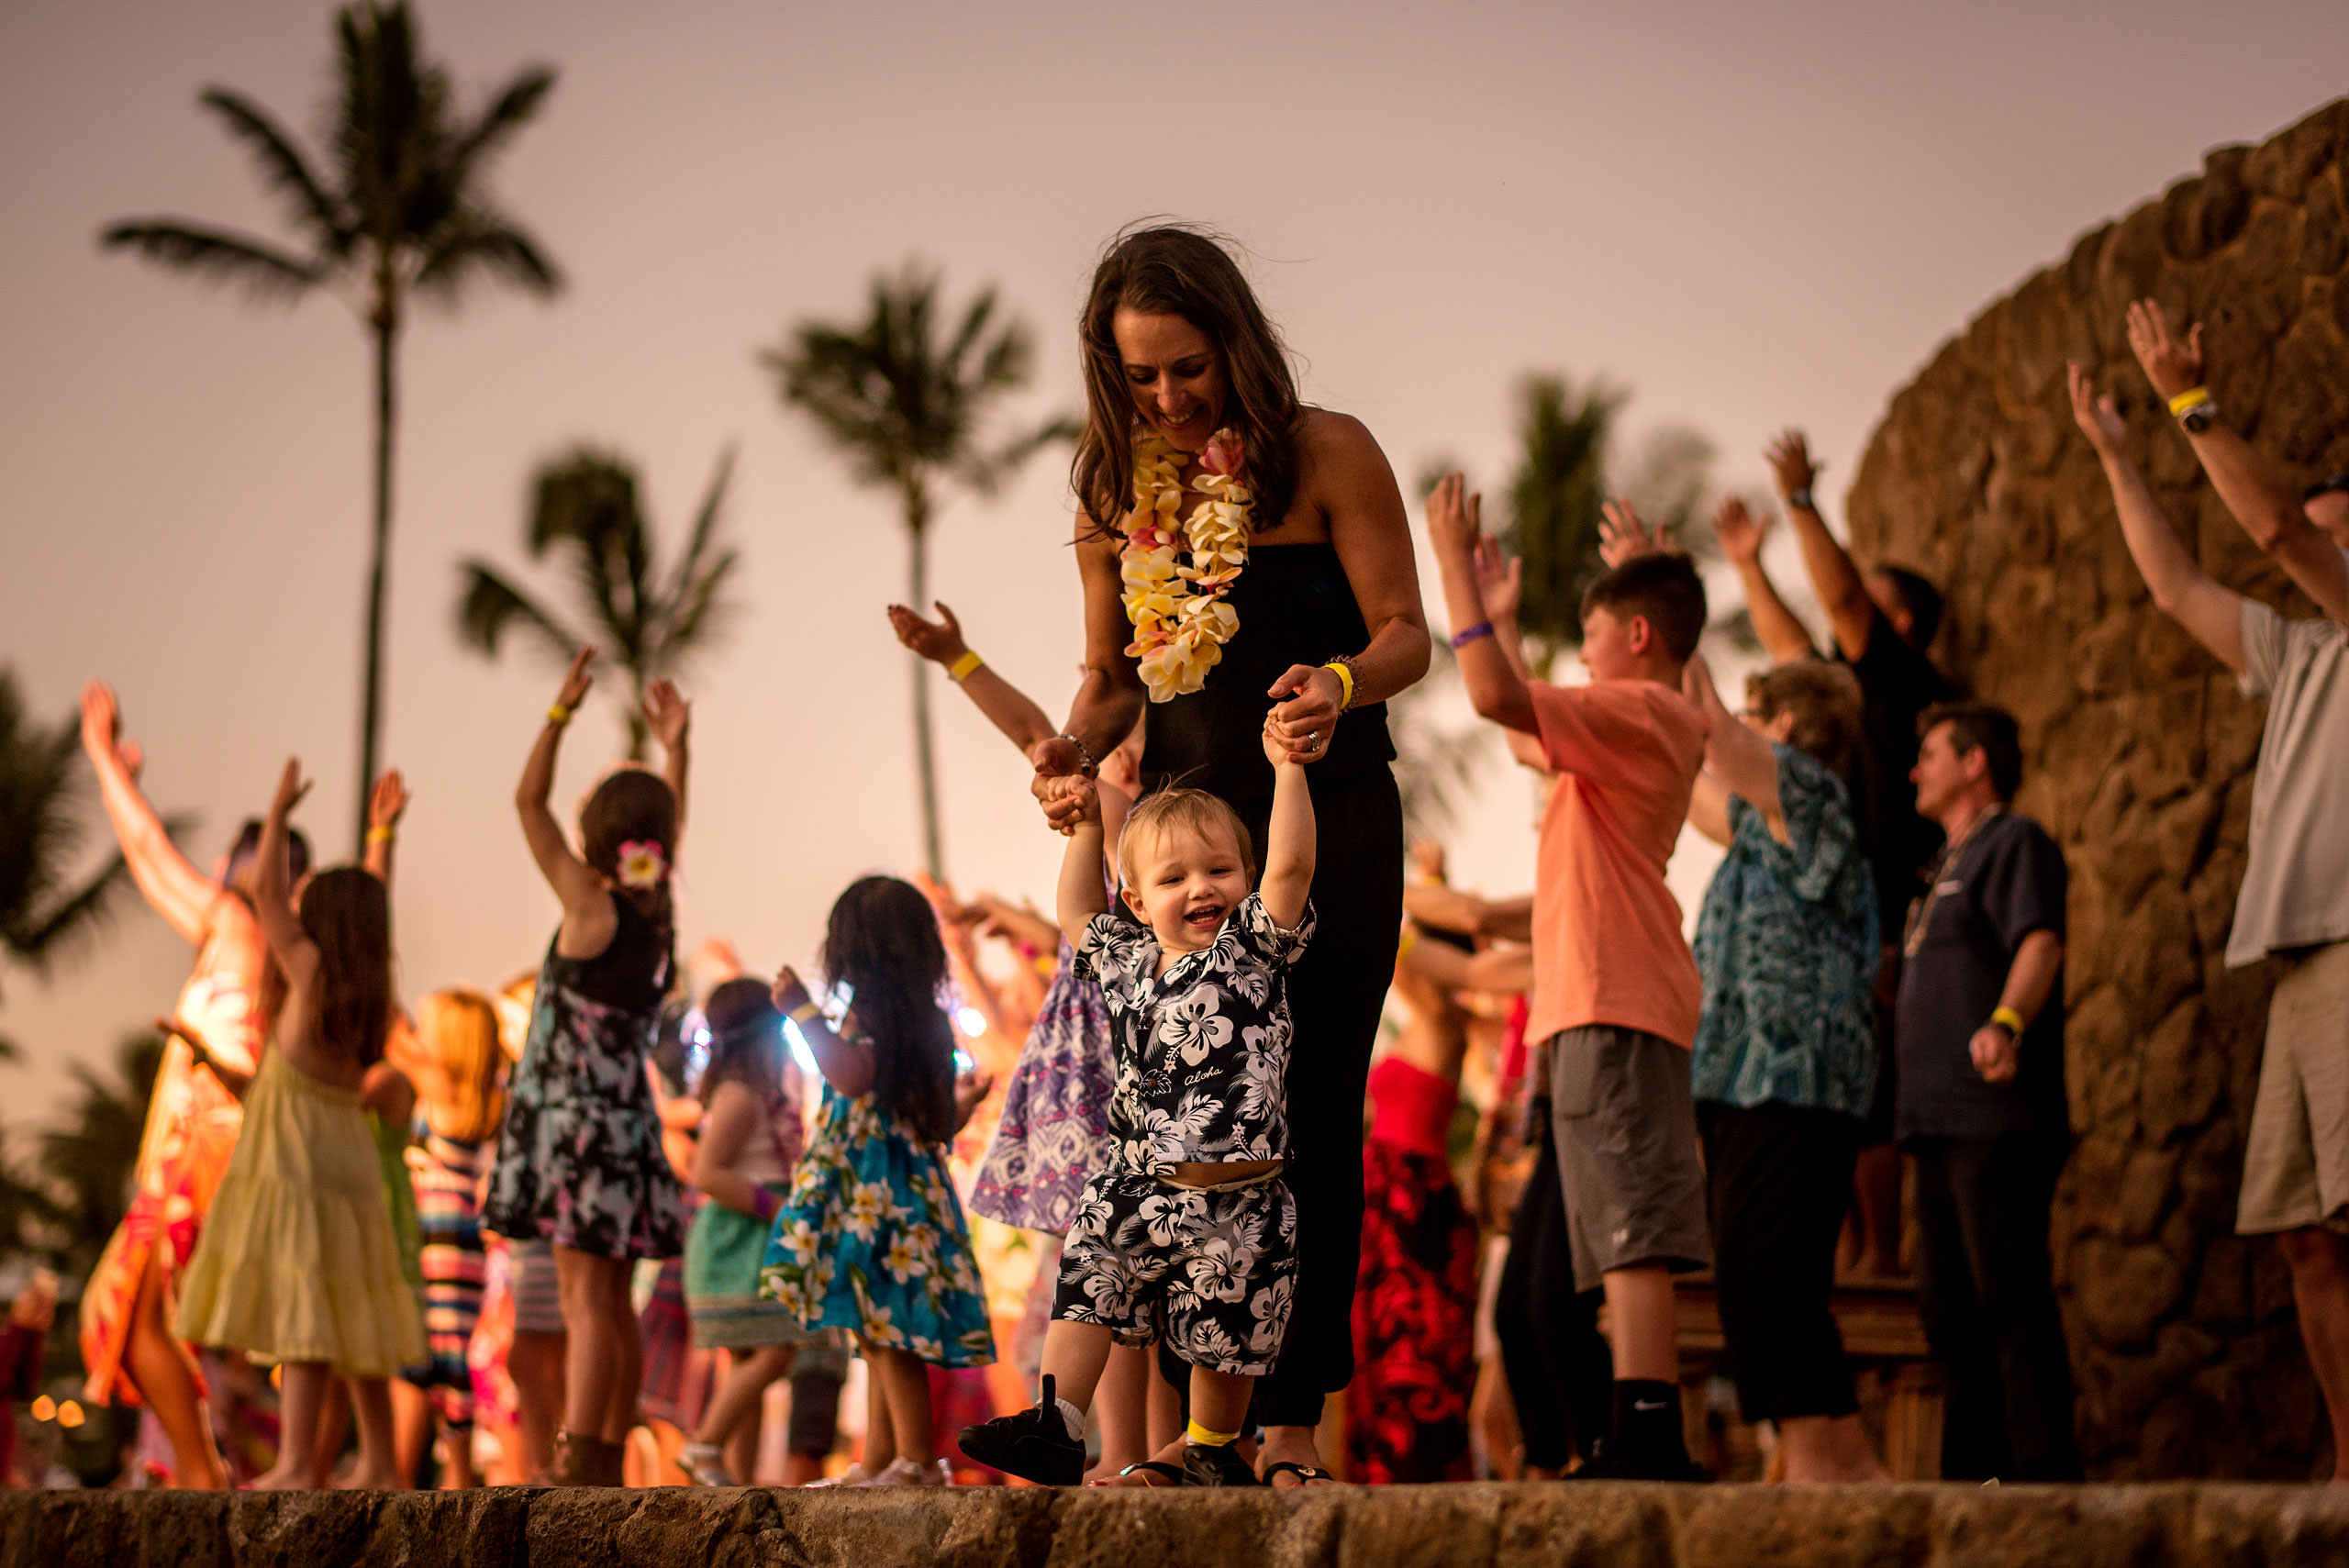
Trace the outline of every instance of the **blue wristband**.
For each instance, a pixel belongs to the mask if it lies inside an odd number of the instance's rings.
[[[1452,649],[1458,651],[1477,639],[1494,635],[1494,627],[1488,619],[1477,623],[1452,635],[1449,640]]]

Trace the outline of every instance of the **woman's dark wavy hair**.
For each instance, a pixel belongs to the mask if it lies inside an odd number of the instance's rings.
[[[582,858],[588,866],[617,883],[620,846],[632,841],[651,841],[659,844],[665,873],[650,888],[617,887],[624,897],[656,926],[662,951],[669,951],[674,940],[674,881],[679,811],[675,795],[663,777],[640,767],[629,766],[614,772],[597,785],[581,810]]]
[[[1112,328],[1118,308],[1183,317],[1208,337],[1220,357],[1228,388],[1222,423],[1241,436],[1246,480],[1253,494],[1252,526],[1260,534],[1279,526],[1295,495],[1298,478],[1302,408],[1286,349],[1230,254],[1213,236],[1192,228],[1166,225],[1120,231],[1097,264],[1078,327],[1089,415],[1072,465],[1072,486],[1098,530],[1105,532],[1132,506],[1132,447],[1138,417]]]
[[[298,922],[319,951],[317,1034],[326,1049],[350,1053],[362,1067],[371,1067],[381,1060],[392,1016],[393,995],[389,908],[385,885],[366,869],[339,865],[317,873],[301,892]]]
[[[829,985],[852,987],[851,1006],[862,1033],[870,1040],[874,1069],[874,1094],[901,1127],[924,1141],[944,1143],[954,1134],[954,1040],[951,1022],[940,1000],[947,972],[946,956],[930,901],[916,887],[893,876],[873,875],[856,881],[841,895],[829,913],[822,962]]]
[[[763,1102],[773,1099],[781,1088],[782,1017],[774,1006],[769,986],[758,979],[739,976],[714,988],[702,1011],[711,1037],[709,1056],[698,1088],[705,1106],[720,1084],[731,1081],[741,1084]]]

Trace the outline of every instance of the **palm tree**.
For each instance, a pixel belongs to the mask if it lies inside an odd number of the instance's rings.
[[[561,288],[561,277],[536,240],[498,208],[485,184],[489,165],[540,108],[554,82],[552,71],[536,66],[515,74],[473,116],[459,111],[446,71],[425,58],[405,0],[363,0],[337,13],[339,89],[328,128],[329,158],[314,161],[257,103],[228,88],[207,87],[199,99],[249,150],[298,236],[297,248],[173,218],[114,223],[101,236],[105,247],[128,249],[173,270],[241,284],[257,297],[291,302],[324,286],[343,297],[365,321],[373,339],[375,383],[373,506],[356,824],[363,830],[382,721],[382,667],[393,465],[396,346],[411,295],[453,306],[466,286],[485,274],[546,298]]]
[[[1607,495],[1605,450],[1624,395],[1595,380],[1577,389],[1560,374],[1532,374],[1520,384],[1520,460],[1508,484],[1509,523],[1506,542],[1524,562],[1520,617],[1524,632],[1552,653],[1580,642],[1579,595],[1598,566],[1600,508]]]
[[[78,725],[70,721],[47,729],[29,719],[12,672],[0,668],[0,953],[39,972],[75,940],[87,936],[107,914],[111,902],[128,883],[127,866],[118,852],[93,876],[76,883],[68,873],[82,842],[84,826],[79,811],[81,785]],[[14,1047],[0,1040],[0,1061],[13,1057]]]
[[[80,1093],[60,1127],[39,1135],[38,1174],[50,1191],[48,1209],[40,1215],[61,1229],[60,1268],[74,1275],[86,1274],[126,1212],[149,1103],[165,1049],[161,1037],[150,1029],[126,1036],[117,1047],[113,1082],[78,1062],[70,1068]]]
[[[926,549],[941,488],[951,480],[989,495],[1034,452],[1052,441],[1073,439],[1079,427],[1058,416],[986,446],[980,428],[993,406],[1028,382],[1033,355],[1030,334],[1017,319],[996,323],[994,288],[984,288],[946,331],[935,274],[911,262],[898,275],[874,278],[867,319],[853,327],[806,320],[793,328],[785,346],[761,356],[778,379],[782,398],[810,415],[825,436],[849,459],[857,480],[895,492],[909,542],[908,604],[927,608]],[[927,866],[932,877],[943,878],[925,660],[912,658],[915,736]]]
[[[649,738],[641,700],[652,680],[677,677],[693,655],[715,640],[733,606],[720,595],[740,558],[733,549],[718,545],[715,531],[733,459],[730,451],[721,456],[676,567],[665,574],[658,567],[654,544],[639,503],[634,469],[617,455],[583,446],[539,469],[524,532],[526,552],[536,561],[559,549],[563,554],[587,634],[580,635],[539,600],[477,558],[462,564],[465,584],[458,606],[461,639],[485,656],[495,658],[507,629],[523,629],[562,662],[587,642],[608,651],[631,678],[633,698],[626,707],[629,756],[642,761]]]

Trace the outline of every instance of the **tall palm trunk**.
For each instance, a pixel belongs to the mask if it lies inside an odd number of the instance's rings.
[[[381,713],[388,543],[391,515],[395,411],[395,364],[398,322],[395,303],[379,298],[374,317],[376,415],[373,544],[367,613],[360,767],[356,782],[357,807],[354,818],[355,856],[364,856],[370,792],[376,772]]]
[[[928,682],[929,661],[916,655],[912,657],[914,725],[916,731],[917,763],[928,872],[934,880],[944,881]],[[930,509],[925,488],[918,478],[906,483],[905,506],[910,549],[908,605],[920,614],[926,611],[929,603],[926,591],[926,531]]]

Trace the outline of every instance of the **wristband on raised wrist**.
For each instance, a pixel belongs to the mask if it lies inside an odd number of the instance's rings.
[[[1808,511],[1816,511],[1813,491],[1809,485],[1803,485],[1788,493],[1786,499],[1789,507]]]
[[[551,706],[546,714],[546,721],[558,728],[567,726],[573,715],[574,710],[559,702]]]
[[[1495,627],[1490,619],[1485,619],[1450,635],[1450,647],[1456,651],[1481,638],[1495,636]]]
[[[1989,1022],[2006,1029],[2011,1036],[2019,1039],[2025,1030],[2025,1021],[2017,1010],[2001,1005],[1991,1013]]]
[[[2192,408],[2212,401],[2212,396],[2207,384],[2199,384],[2166,399],[2167,406],[2173,417],[2181,417]]]
[[[985,661],[974,651],[967,650],[949,666],[946,673],[950,680],[961,684],[971,673],[983,666]]]
[[[395,830],[388,825],[377,825],[369,827],[366,832],[365,840],[370,845],[392,842],[395,838]]]

